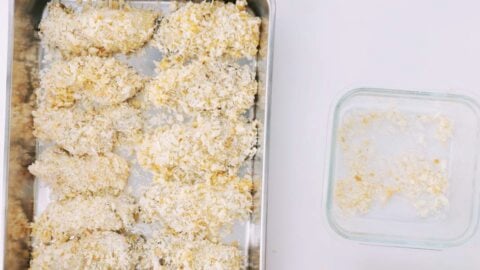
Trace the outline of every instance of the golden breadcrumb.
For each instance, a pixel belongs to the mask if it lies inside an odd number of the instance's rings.
[[[116,197],[108,195],[105,196],[78,196],[68,200],[51,202],[48,206],[34,222],[32,228],[32,235],[35,244],[42,243],[53,243],[66,241],[72,238],[80,237],[93,231],[118,231],[132,226],[135,221],[134,217],[137,210],[134,199],[131,196],[123,195]]]
[[[12,140],[12,142],[18,143],[28,148],[29,146],[32,147],[34,146],[35,139],[33,135],[33,124],[32,111],[34,107],[32,102],[27,103],[20,103],[11,107],[10,133],[10,137]]]
[[[54,110],[44,109],[39,109],[33,112],[34,120],[34,135],[40,139],[54,142],[74,155],[103,153],[112,151],[115,137],[115,131],[112,124],[108,119],[101,115],[78,108],[68,109],[63,108]]]
[[[348,179],[349,180],[340,180],[336,182],[335,189],[335,197],[336,203],[342,210],[347,212],[351,214],[363,214],[367,213],[370,209],[374,200],[376,193],[376,188],[378,187],[373,184],[366,181],[356,181]]]
[[[255,145],[257,138],[257,122],[249,123],[241,119],[203,118],[199,117],[191,123],[183,124],[175,124],[171,126],[161,127],[146,135],[142,143],[137,150],[137,158],[140,165],[152,171],[162,179],[168,180],[173,179],[190,183],[197,180],[211,180],[219,174],[235,175],[238,171],[239,166],[247,159],[253,156],[256,151]]]
[[[255,95],[257,91],[257,84],[253,70],[246,65],[241,66],[233,62],[195,60],[186,65],[178,64],[160,72],[157,77],[146,86],[147,95],[149,100],[157,106],[169,106],[183,111],[187,113],[198,112],[207,112],[213,114],[222,113],[230,117],[236,117],[246,111],[253,105]]]
[[[148,239],[145,245],[145,254],[141,261],[140,269],[169,270],[185,269],[186,270],[207,270],[211,269],[234,270],[243,269],[243,257],[238,247],[234,244],[228,244],[216,243],[205,240],[191,240],[176,236],[167,232],[155,232],[153,237]]]
[[[140,255],[137,251],[137,245],[143,245],[142,239],[134,235],[129,235],[125,236],[114,232],[94,232],[79,239],[73,239],[67,242],[59,243],[34,248],[30,269],[33,270],[44,270],[48,269],[65,270],[82,270],[89,269],[93,270],[104,269],[114,269],[123,270],[134,269],[139,259]]]
[[[20,200],[8,197],[7,219],[6,238],[4,242],[4,248],[5,262],[4,262],[8,269],[28,269],[28,262],[30,254],[30,224],[23,206]],[[10,189],[9,192],[13,192]]]
[[[41,104],[50,108],[72,107],[77,101],[84,99],[99,105],[113,105],[124,101],[130,98],[143,88],[143,78],[139,75],[130,67],[114,58],[103,58],[95,56],[85,56],[83,57],[76,57],[70,60],[59,60],[53,63],[47,71],[42,74],[40,86],[41,87],[39,99]]]
[[[182,233],[188,235],[202,238],[217,239],[229,232],[235,221],[243,221],[248,219],[252,205],[252,181],[248,179],[241,180],[237,177],[232,177],[229,182],[223,185],[211,185],[203,183],[190,185],[177,182],[166,182],[160,181],[151,185],[141,197],[139,200],[140,219],[147,223],[158,222],[178,233]]]
[[[90,195],[107,194],[118,195],[126,187],[129,174],[129,167],[128,162],[121,157],[112,153],[108,153],[96,155],[78,156],[72,156],[63,150],[55,147],[51,147],[40,154],[35,163],[29,166],[29,171],[34,175],[47,183],[53,192],[57,199],[61,199],[70,198],[79,195]]]
[[[427,143],[440,143],[447,148],[453,133],[453,124],[448,117],[438,114],[408,114],[394,110],[361,112],[347,114],[342,120],[338,135],[347,176],[335,183],[335,191],[334,196],[336,204],[343,212],[350,214],[367,214],[377,201],[385,204],[393,195],[406,198],[416,211],[418,216],[425,217],[439,213],[448,207],[449,203],[447,195],[449,184],[447,166],[448,160],[441,157],[429,158],[430,153],[424,153],[417,150],[426,148]],[[401,140],[413,142],[414,149],[402,148],[397,153],[391,152],[381,153],[382,145],[378,141],[387,136],[403,136]],[[428,132],[429,128],[433,132]]]
[[[21,204],[20,200],[14,198],[10,198],[8,202],[7,223],[8,221],[7,237],[9,241],[23,241],[28,242],[29,235],[30,231],[29,221],[25,212]]]
[[[76,12],[71,9],[66,7],[59,3],[53,2],[48,5],[48,11],[47,16],[40,22],[40,34],[42,41],[47,47],[57,49],[61,52],[64,57],[87,55],[93,55],[106,56],[118,53],[131,53],[142,47],[152,36],[154,32],[158,13],[145,10],[128,8],[122,9],[100,8],[94,8],[84,5],[82,11]]]
[[[40,108],[33,112],[34,120],[34,135],[40,139],[54,142],[69,152],[74,155],[93,154],[111,152],[118,140],[118,136],[129,137],[135,136],[139,134],[143,125],[142,120],[137,110],[125,104],[99,109],[91,109],[87,110],[78,107],[70,108],[50,109]]]
[[[163,18],[154,39],[155,43],[159,49],[168,54],[178,54],[189,58],[193,56],[199,57],[204,56],[217,57],[224,56],[236,58],[246,57],[253,58],[256,56],[260,33],[259,28],[261,22],[260,18],[253,16],[246,11],[246,1],[237,1],[237,5],[230,3],[225,3],[221,1],[216,1],[208,2],[204,1],[200,3],[188,2],[177,10]]]

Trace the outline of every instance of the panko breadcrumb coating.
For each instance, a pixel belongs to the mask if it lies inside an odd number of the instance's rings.
[[[95,8],[84,5],[82,11],[76,12],[55,1],[49,4],[47,16],[40,22],[40,34],[42,41],[47,47],[57,49],[61,52],[64,57],[87,55],[91,55],[108,56],[117,53],[131,53],[142,47],[152,36],[154,32],[158,14],[152,11],[129,8],[120,9],[102,8]]]
[[[120,137],[130,138],[139,134],[142,127],[142,119],[136,109],[125,104],[99,109],[93,109],[87,110],[77,107],[72,108],[48,109],[41,108],[33,112],[34,120],[34,135],[40,139],[54,142],[66,150],[73,155],[93,154],[111,152]]]
[[[199,117],[190,123],[176,124],[158,128],[149,134],[145,135],[143,142],[137,149],[137,158],[140,165],[152,171],[161,179],[169,180],[171,179],[191,183],[199,179],[210,181],[219,175],[226,174],[235,175],[243,162],[254,155],[256,151],[255,145],[257,138],[257,122],[249,123],[241,119],[205,118]]]
[[[200,3],[189,2],[172,13],[164,17],[154,38],[154,41],[159,49],[168,54],[177,54],[189,58],[193,56],[205,56],[216,57],[225,56],[235,58],[241,58],[243,57],[252,58],[256,57],[260,34],[259,29],[261,19],[250,14],[246,10],[246,1],[236,1],[238,4],[226,3],[222,1],[213,1],[211,2],[203,1]]]
[[[141,261],[140,269],[169,270],[185,269],[192,270],[208,270],[212,269],[233,270],[243,269],[243,257],[238,247],[234,244],[230,244],[214,243],[207,240],[190,240],[177,236],[166,233],[157,233],[150,239],[148,239],[145,245],[145,254]]]
[[[99,110],[100,114],[112,121],[113,128],[116,130],[117,134],[116,133],[117,138],[116,142],[120,144],[133,144],[139,142],[141,139],[144,119],[140,116],[140,111],[132,106],[125,104],[121,104],[118,106],[105,107]]]
[[[255,79],[255,74],[251,68],[245,65],[241,66],[233,62],[195,60],[186,65],[178,64],[160,72],[157,77],[146,86],[147,95],[149,100],[157,106],[167,106],[181,110],[187,113],[198,112],[206,112],[214,114],[222,113],[230,117],[236,117],[243,113],[253,105],[255,95],[257,91],[257,83]]]
[[[202,238],[207,237],[210,239],[216,240],[230,230],[235,221],[243,221],[248,219],[252,205],[252,181],[248,179],[241,180],[234,176],[227,184],[221,185],[211,185],[203,183],[190,185],[177,182],[160,182],[152,184],[139,200],[139,216],[142,221],[146,223],[158,222],[178,233]]]
[[[43,109],[39,109],[33,112],[34,120],[34,134],[38,139],[54,142],[74,155],[92,154],[110,152],[112,151],[115,137],[115,131],[111,122],[108,118],[93,112],[86,111],[80,108],[64,109],[53,110]]]
[[[65,151],[55,147],[51,147],[40,154],[35,163],[29,166],[29,171],[34,175],[47,183],[57,198],[60,199],[70,198],[79,195],[90,195],[107,194],[118,195],[126,187],[129,174],[129,166],[127,161],[121,157],[112,153],[108,153],[96,155],[76,156],[71,156]]]
[[[134,269],[139,259],[140,254],[137,251],[137,245],[142,245],[142,239],[136,236],[132,235],[125,236],[114,232],[95,232],[80,239],[73,239],[67,242],[54,244],[40,247],[34,249],[30,269],[35,270],[55,269],[57,270],[114,269],[125,270]]]
[[[80,237],[93,231],[118,231],[132,226],[135,221],[134,217],[137,210],[134,199],[127,195],[123,195],[116,197],[109,195],[104,196],[78,196],[72,199],[52,202],[48,206],[34,222],[32,228],[32,235],[35,244],[41,243],[45,244],[66,241],[74,237]]]
[[[83,99],[102,106],[118,104],[130,98],[143,88],[143,78],[139,75],[130,67],[114,58],[103,58],[95,56],[84,56],[82,57],[76,57],[70,60],[59,60],[53,63],[47,71],[42,74],[40,86],[42,90],[37,92],[43,94],[39,98],[42,105],[51,108],[71,107],[79,100]]]

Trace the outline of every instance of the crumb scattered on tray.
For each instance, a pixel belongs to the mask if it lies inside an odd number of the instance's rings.
[[[132,226],[135,221],[134,219],[137,209],[134,199],[127,195],[123,195],[116,197],[109,195],[104,196],[80,196],[67,200],[51,202],[33,224],[32,233],[34,243],[53,243],[66,241],[76,237],[80,237],[88,234],[94,231],[118,231]]]
[[[95,8],[84,5],[82,11],[77,12],[56,2],[49,3],[47,17],[42,20],[40,26],[40,35],[44,44],[48,47],[54,49],[58,49],[64,57],[78,56],[83,55],[94,55],[107,56],[116,53],[131,53],[142,47],[153,35],[158,15],[156,12],[138,9],[128,8],[123,9]]]
[[[20,200],[13,198],[8,200],[8,211],[7,216],[8,228],[7,233],[8,241],[22,241],[27,244],[30,241],[28,241],[30,230],[29,221],[25,212],[21,204]]]
[[[256,56],[260,33],[259,28],[261,22],[260,18],[254,16],[246,11],[246,1],[237,1],[237,5],[230,3],[224,3],[220,1],[215,1],[209,2],[203,1],[199,3],[188,2],[177,10],[163,18],[153,41],[160,49],[168,54],[178,54],[186,57],[199,56],[209,56],[213,57],[226,56],[235,58],[239,58],[243,57],[252,58]]]
[[[29,171],[34,175],[48,184],[57,199],[62,199],[69,198],[80,195],[92,195],[107,194],[118,195],[126,187],[129,174],[129,165],[127,161],[116,154],[110,153],[96,155],[76,156],[71,156],[65,150],[54,147],[45,150],[40,154],[35,163],[29,166]]]
[[[114,58],[103,58],[95,56],[86,56],[82,57],[78,57],[68,60],[60,60],[53,62],[49,69],[41,75],[41,90],[36,92],[42,95],[38,97],[41,105],[50,108],[54,108],[71,107],[79,100],[85,99],[95,104],[102,105],[114,105],[126,101],[143,88],[143,78],[127,65]]]
[[[185,65],[181,64],[175,65],[160,72],[157,77],[148,84],[146,88],[148,99],[157,106],[168,106],[188,113],[201,112],[206,112],[212,114],[224,114],[230,117],[237,117],[246,111],[253,105],[255,95],[257,91],[257,84],[254,71],[249,67],[245,65],[241,66],[233,62],[195,60]]]

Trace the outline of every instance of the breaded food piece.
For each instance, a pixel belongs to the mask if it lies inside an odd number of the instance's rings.
[[[216,57],[225,56],[233,58],[243,58],[241,57],[253,58],[256,56],[260,33],[259,28],[261,22],[260,18],[254,16],[246,11],[246,1],[236,1],[237,4],[225,3],[222,1],[213,1],[211,2],[203,1],[199,3],[189,2],[172,13],[164,17],[154,38],[154,42],[159,49],[168,54],[178,54],[187,57],[197,56],[195,57],[205,56]]]
[[[29,166],[29,171],[34,175],[47,183],[53,192],[57,199],[61,199],[70,198],[79,195],[94,195],[105,194],[118,195],[126,187],[129,175],[129,165],[127,161],[121,157],[112,153],[108,153],[96,155],[76,156],[72,156],[62,149],[55,147],[51,147],[41,153],[35,163]]]
[[[137,158],[140,165],[150,170],[161,179],[170,180],[170,179],[190,183],[200,180],[213,181],[216,176],[225,174],[236,175],[241,164],[247,159],[253,156],[256,151],[255,145],[257,140],[257,122],[250,123],[243,119],[207,118],[198,117],[192,122],[172,125],[158,128],[149,134],[145,135],[143,142],[137,149]]]
[[[54,142],[72,154],[77,155],[103,153],[112,151],[115,138],[115,130],[110,120],[103,115],[98,114],[92,111],[86,111],[79,108],[67,109],[63,108],[54,110],[44,109],[39,109],[33,112],[34,120],[34,135],[40,139]]]
[[[40,108],[33,112],[34,120],[34,134],[37,138],[48,141],[54,142],[66,150],[73,155],[97,154],[111,152],[121,136],[128,138],[137,136],[141,131],[143,121],[137,109],[124,104],[99,109],[85,109],[78,107],[70,108],[50,109]]]
[[[72,238],[80,237],[93,231],[118,231],[132,226],[134,222],[134,217],[137,210],[134,199],[127,195],[122,195],[118,197],[108,195],[104,196],[78,196],[68,200],[60,201],[55,201],[49,204],[43,213],[34,222],[32,228],[32,235],[35,243],[43,243],[45,244],[66,241]]]
[[[231,270],[236,270],[243,269],[243,257],[238,247],[234,244],[213,243],[207,240],[191,240],[178,236],[164,232],[156,232],[152,238],[148,239],[145,245],[145,254],[141,261],[140,269],[153,269],[158,270],[162,269],[169,270],[185,269],[206,270],[214,269]]]
[[[217,114],[221,113],[231,117],[236,117],[243,113],[253,105],[256,92],[257,92],[257,83],[255,79],[255,74],[251,68],[245,65],[241,66],[233,62],[194,60],[190,63],[185,65],[178,64],[160,72],[156,78],[147,84],[146,88],[148,99],[157,106],[167,106],[181,110],[187,113],[200,112],[207,112],[213,114]]]
[[[108,56],[117,53],[131,53],[144,46],[147,41],[151,39],[155,29],[156,21],[158,14],[152,11],[129,8],[120,9],[102,8],[95,8],[85,5],[80,12],[76,12],[55,1],[49,4],[47,16],[40,22],[40,36],[43,42],[47,47],[58,49],[64,57],[87,55],[91,55]]]
[[[38,247],[34,249],[30,269],[35,270],[56,269],[56,270],[115,269],[123,270],[134,269],[139,259],[139,254],[136,247],[138,245],[143,245],[141,238],[131,235],[126,236],[113,232],[94,232],[79,239],[73,239],[67,242],[59,243]]]
[[[202,238],[206,237],[213,240],[217,240],[222,236],[229,232],[235,221],[244,221],[248,219],[252,206],[252,182],[249,178],[241,180],[237,177],[231,177],[227,183],[222,185],[211,185],[203,183],[190,185],[177,182],[163,182],[153,183],[139,199],[139,216],[142,221],[146,223],[160,222],[163,226],[176,232],[191,236]]]
[[[69,60],[59,60],[53,63],[48,70],[41,75],[41,95],[39,99],[42,105],[48,108],[54,108],[71,107],[79,100],[86,100],[101,106],[118,104],[130,98],[143,88],[143,78],[127,65],[112,57],[107,58],[103,58],[95,56],[85,56],[81,57],[76,57]]]

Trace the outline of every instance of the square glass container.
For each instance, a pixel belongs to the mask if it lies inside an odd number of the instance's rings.
[[[334,109],[331,137],[326,205],[326,213],[329,224],[334,231],[345,238],[365,243],[431,249],[439,249],[462,244],[470,238],[476,230],[479,214],[479,186],[476,180],[479,176],[480,118],[480,107],[474,99],[460,95],[380,89],[355,89],[341,97]]]

